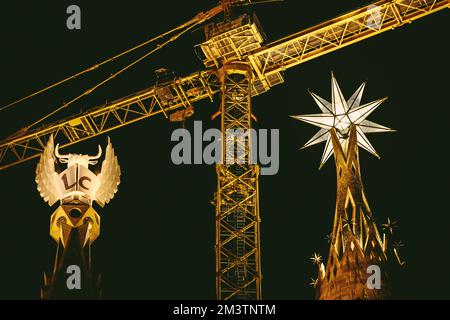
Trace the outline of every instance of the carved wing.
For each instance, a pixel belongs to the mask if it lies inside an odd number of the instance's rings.
[[[40,160],[36,169],[36,177],[37,189],[44,200],[46,202],[51,206],[60,199],[58,191],[57,181],[58,175],[55,170],[55,165],[54,146],[53,135],[51,135],[42,155],[41,154]]]
[[[121,173],[119,163],[118,165],[118,160],[108,136],[108,144],[106,149],[105,158],[102,164],[101,172],[98,176],[100,181],[100,185],[95,195],[95,199],[102,207],[112,199],[117,191],[120,183],[120,177]]]

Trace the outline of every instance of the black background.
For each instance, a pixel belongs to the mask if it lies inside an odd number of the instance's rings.
[[[285,72],[286,83],[254,99],[254,112],[259,119],[256,128],[280,128],[280,172],[274,176],[264,176],[260,178],[263,288],[264,299],[312,299],[313,291],[308,284],[317,273],[308,258],[316,251],[327,254],[328,246],[324,236],[331,231],[335,200],[335,174],[332,159],[321,171],[317,170],[324,145],[298,151],[317,129],[288,117],[293,114],[317,113],[318,109],[307,93],[308,88],[325,98],[330,98],[330,71],[334,70],[345,96],[350,96],[361,82],[368,80],[363,103],[385,96],[390,98],[369,119],[397,129],[398,133],[369,136],[382,161],[361,150],[361,166],[367,197],[378,223],[384,222],[388,216],[400,221],[396,236],[407,245],[401,251],[407,265],[393,274],[395,298],[449,298],[449,210],[448,121],[450,114],[448,99],[448,12],[439,12],[418,21],[308,62]],[[170,159],[170,133],[179,126],[157,117],[109,133],[122,167],[122,183],[115,199],[106,207],[98,210],[102,217],[101,236],[94,244],[94,260],[98,269],[103,271],[104,298],[209,299],[215,298],[214,207],[209,203],[216,186],[215,168],[206,165],[174,166]],[[85,68],[188,20],[198,12],[212,7],[216,1],[129,1],[123,2],[99,1],[27,1],[2,3],[0,25],[1,53],[0,106]],[[36,190],[34,172],[37,161],[32,161],[0,172],[1,193],[0,246],[0,298],[39,298],[43,270],[51,270],[56,245],[48,235],[49,217],[54,210],[44,203]],[[193,52],[193,45],[202,42],[203,34],[200,29],[171,45],[74,106],[58,115],[58,119],[151,86],[155,81],[154,70],[165,66],[181,76],[204,68]],[[289,1],[280,3],[254,6],[270,42],[370,2],[366,1]],[[130,57],[32,100],[0,113],[0,138],[4,138],[69,100],[130,61]],[[212,103],[206,101],[196,104],[195,120],[202,120],[204,128],[219,126],[219,120],[209,120],[218,107],[218,99]],[[82,31],[69,31],[66,27],[66,7],[76,3],[82,8]],[[74,146],[65,151],[95,154],[97,144],[106,145],[106,135]],[[192,129],[192,120],[185,125]]]

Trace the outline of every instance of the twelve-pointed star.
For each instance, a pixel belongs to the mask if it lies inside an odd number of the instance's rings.
[[[330,130],[335,129],[344,152],[348,150],[349,133],[351,125],[356,125],[357,141],[359,146],[376,156],[379,157],[375,150],[364,133],[372,133],[389,132],[396,131],[389,128],[367,120],[366,119],[386,98],[381,99],[365,104],[361,105],[362,96],[365,86],[364,82],[348,100],[345,100],[340,88],[332,72],[331,82],[332,92],[332,99],[331,103],[311,92],[310,93],[314,100],[321,110],[322,114],[303,115],[291,116],[294,118],[312,124],[321,128],[318,133],[311,138],[301,149],[326,141],[326,143],[320,166],[321,168],[333,153],[333,147],[331,139]]]

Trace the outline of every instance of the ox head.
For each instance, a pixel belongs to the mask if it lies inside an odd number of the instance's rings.
[[[71,154],[61,155],[59,152],[59,144],[57,144],[55,148],[55,155],[59,160],[62,163],[67,163],[69,168],[70,167],[75,164],[78,164],[87,168],[88,168],[88,165],[93,165],[97,164],[97,160],[101,157],[102,153],[102,149],[100,145],[98,147],[98,151],[97,155],[93,156],[78,154]]]

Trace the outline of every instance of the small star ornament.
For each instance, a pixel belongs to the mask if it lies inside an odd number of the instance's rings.
[[[320,254],[316,253],[314,253],[312,257],[309,259],[314,263],[312,264],[318,265],[322,262],[322,258]]]
[[[395,228],[396,230],[397,226],[397,221],[392,220],[389,218],[387,218],[387,222],[383,224],[382,223],[383,230],[387,231],[391,234],[393,234]]]
[[[318,279],[311,278],[311,282],[308,284],[310,285],[314,288],[316,288],[318,283]]]

